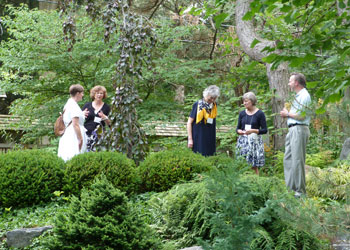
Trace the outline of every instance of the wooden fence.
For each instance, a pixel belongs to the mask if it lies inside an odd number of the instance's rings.
[[[155,121],[150,122],[146,122],[141,124],[143,128],[148,136],[173,137],[186,137],[187,135],[186,122],[173,122]],[[18,125],[23,117],[14,116],[10,115],[0,115],[0,130],[11,131],[11,130],[20,131],[24,129]],[[219,138],[228,133],[233,132],[233,127],[229,126],[221,126],[217,128],[217,137]],[[0,143],[0,152],[5,152],[9,149],[12,148],[12,144],[8,143]]]

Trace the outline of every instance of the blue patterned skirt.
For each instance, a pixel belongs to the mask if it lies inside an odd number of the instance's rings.
[[[261,135],[256,135],[255,133],[255,136],[239,136],[238,139],[236,146],[236,154],[239,156],[243,156],[252,167],[260,167],[264,166],[265,162],[264,148],[264,144]]]

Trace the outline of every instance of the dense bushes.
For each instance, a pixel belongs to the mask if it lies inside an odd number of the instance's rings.
[[[41,150],[23,150],[19,151],[12,151],[5,154],[1,154],[0,161],[0,207],[24,207],[48,201],[53,197],[53,192],[62,189],[61,185],[63,177],[64,161],[56,156],[55,154]]]
[[[141,179],[141,191],[163,191],[167,190],[180,181],[187,181],[192,179],[194,173],[200,173],[207,170],[211,167],[211,163],[206,158],[199,154],[195,154],[191,151],[187,149],[177,149],[170,151],[162,151],[150,155],[140,164],[138,173]]]
[[[323,151],[313,154],[306,154],[306,160],[305,164],[310,166],[322,168],[325,168],[331,164],[334,160],[332,154],[332,152],[328,151]],[[283,164],[284,152],[279,151],[272,157],[274,157],[273,164],[274,165],[272,173],[273,176],[277,176],[283,178],[284,174],[283,173]]]
[[[176,185],[170,191],[155,194],[150,198],[147,204],[148,212],[147,218],[151,218],[153,226],[162,237],[164,240],[173,245],[174,249],[179,249],[192,246],[198,244],[197,240],[200,238],[204,240],[210,240],[210,218],[208,217],[208,213],[214,213],[216,204],[214,199],[212,199],[203,181]]]
[[[226,168],[222,171],[211,171],[210,178],[206,179],[206,186],[211,198],[216,200],[217,206],[214,213],[209,214],[211,226],[211,241],[201,242],[206,249],[230,250],[234,245],[236,249],[302,249],[306,250],[323,249],[328,249],[327,243],[321,242],[311,228],[315,223],[311,223],[313,213],[318,214],[318,213],[308,208],[303,208],[302,203],[287,192],[286,188],[278,178],[273,177],[266,178],[253,175],[242,175],[239,170],[240,166]]]
[[[320,168],[312,168],[310,172],[306,178],[306,186],[308,194],[312,196],[316,196],[325,198],[329,198],[337,200],[341,200],[349,197],[350,185],[350,172],[349,174],[350,167],[349,162],[343,162],[336,168],[318,169]]]
[[[116,152],[91,152],[89,153],[81,154],[74,157],[66,163],[65,178],[66,184],[64,188],[65,193],[78,194],[82,188],[91,185],[95,177],[102,173],[104,173],[109,181],[116,187],[125,192],[132,193],[135,189],[135,182],[137,178],[135,175],[135,163],[131,160],[127,158],[124,154]]]
[[[84,188],[81,193],[81,198],[73,197],[67,211],[58,215],[54,228],[54,234],[45,241],[49,249],[65,250],[66,249],[89,249],[94,250],[117,249],[132,250],[136,249],[141,250],[156,249],[160,249],[160,243],[154,235],[150,227],[148,227],[132,209],[125,194],[111,184],[103,174],[91,185],[91,188]]]

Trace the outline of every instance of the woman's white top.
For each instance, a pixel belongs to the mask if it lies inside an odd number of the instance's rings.
[[[65,105],[64,108],[65,111],[63,115],[63,120],[66,126],[65,132],[60,139],[58,149],[58,156],[62,158],[64,161],[68,161],[74,156],[78,154],[86,152],[86,130],[83,125],[85,119],[84,114],[77,103],[74,99],[70,98]],[[83,144],[81,150],[79,150],[79,141],[71,122],[74,117],[79,117],[79,123],[82,139],[83,137]]]

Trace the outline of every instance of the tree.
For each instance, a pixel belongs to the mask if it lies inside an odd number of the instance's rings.
[[[253,1],[241,0],[237,0],[235,9],[236,31],[239,38],[240,44],[245,52],[256,61],[263,62],[263,58],[268,56],[270,54],[263,50],[267,47],[271,48],[275,47],[275,42],[261,38],[255,30],[252,20],[244,20],[244,17],[250,9],[250,3]],[[274,118],[274,128],[279,129],[285,127],[286,123],[279,115],[279,111],[283,109],[284,103],[288,96],[288,87],[287,83],[289,78],[288,65],[287,63],[283,63],[278,66],[277,69],[273,69],[271,64],[267,63],[266,66],[269,83],[271,89],[275,90],[275,95],[272,100],[272,112],[276,114]],[[274,141],[274,145],[275,149],[281,149],[284,145],[284,133],[273,133]]]
[[[113,86],[115,91],[115,95],[113,99],[111,113],[110,117],[111,121],[111,129],[104,132],[99,142],[99,149],[104,149],[126,153],[128,157],[132,158],[138,161],[144,158],[146,151],[146,141],[145,134],[137,120],[136,107],[141,100],[138,96],[136,86],[138,82],[142,77],[143,68],[151,63],[151,52],[156,40],[153,34],[151,26],[148,24],[147,19],[141,16],[137,16],[132,13],[127,2],[123,0],[113,1],[109,1],[106,5],[103,2],[87,0],[86,10],[93,21],[100,20],[104,23],[105,30],[104,39],[107,43],[110,37],[118,32],[118,41],[114,44],[113,49],[119,51],[120,56],[117,60],[116,65],[116,73],[114,77]],[[69,11],[67,18],[63,26],[66,38],[69,40],[71,45],[69,50],[72,50],[75,42],[75,33],[74,12],[77,7],[73,1],[67,0],[61,2],[61,10],[65,12]],[[116,26],[119,25],[119,30]]]
[[[10,113],[25,117],[18,125],[25,129],[26,134],[23,140],[28,143],[44,135],[53,135],[53,128],[47,124],[54,122],[69,96],[68,91],[70,84],[79,83],[87,90],[98,84],[106,86],[108,91],[113,89],[111,82],[114,74],[113,64],[116,56],[109,53],[109,43],[104,43],[100,38],[104,33],[104,28],[102,22],[91,23],[90,19],[81,12],[76,12],[76,42],[74,51],[67,51],[68,41],[63,41],[62,22],[57,11],[47,11],[31,10],[23,6],[18,8],[8,7],[8,16],[3,17],[4,25],[9,33],[10,39],[1,42],[0,51],[0,60],[2,64],[0,71],[1,78],[0,88],[6,91],[21,96],[11,104]],[[116,43],[116,38],[112,37],[110,43]],[[88,94],[85,94],[85,101],[90,99]]]

